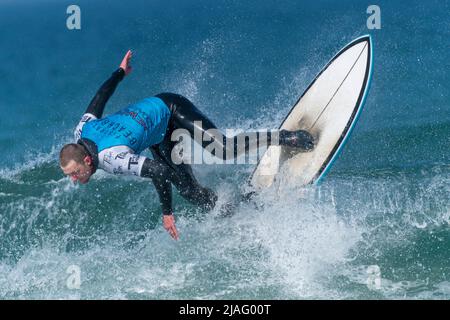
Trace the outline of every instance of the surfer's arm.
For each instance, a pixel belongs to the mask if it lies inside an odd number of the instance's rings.
[[[101,118],[106,104],[109,98],[110,98],[118,84],[123,78],[125,74],[124,69],[120,68],[115,71],[107,81],[101,86],[87,108],[80,121],[76,127],[74,132],[75,140],[76,141],[80,139],[83,127],[86,123],[92,120]]]
[[[140,177],[151,178],[154,184],[159,197],[160,203],[162,210],[163,215],[172,215],[172,191],[171,184],[169,180],[169,175],[172,174],[169,168],[165,165],[155,160],[150,159],[146,158],[142,166]]]
[[[143,164],[140,175],[142,177],[151,178],[154,184],[158,194],[163,214],[163,226],[175,240],[179,239],[178,232],[175,225],[175,220],[173,215],[172,204],[172,191],[170,179],[170,175],[174,172],[168,168],[168,166],[158,161],[146,158]]]
[[[132,53],[131,50],[128,50],[123,59],[118,69],[112,73],[111,77],[105,82],[103,84],[94,96],[84,114],[91,114],[97,118],[101,118],[106,104],[107,102],[114,92],[119,82],[123,80],[123,78],[131,72],[132,68],[130,64],[130,61],[132,57]]]
[[[159,161],[147,158],[147,157],[134,154],[132,150],[126,146],[116,146],[104,150],[99,153],[99,168],[111,173],[119,175],[135,175],[152,179],[158,194],[163,215],[163,223],[164,227],[174,239],[178,240],[178,232],[175,226],[172,207],[172,196],[171,181],[175,173],[165,164]]]
[[[93,115],[96,118],[101,118],[106,104],[107,102],[114,92],[118,84],[125,76],[125,72],[122,68],[118,68],[117,70],[113,72],[111,76],[108,80],[104,82],[94,97],[91,101],[88,107],[85,112],[85,116],[87,114]]]
[[[94,119],[100,119],[103,114],[105,106],[107,102],[114,92],[119,82],[123,79],[125,75],[125,71],[121,67],[114,71],[111,76],[108,80],[104,82],[88,106],[76,128],[74,133],[76,142],[81,136],[82,130],[84,125],[88,122]]]

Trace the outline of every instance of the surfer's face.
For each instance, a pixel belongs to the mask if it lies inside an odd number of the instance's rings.
[[[66,166],[61,168],[65,174],[69,176],[73,182],[78,182],[82,184],[86,184],[89,180],[93,172],[92,167],[92,159],[88,156],[84,158],[83,163],[78,163],[74,160],[70,160]]]

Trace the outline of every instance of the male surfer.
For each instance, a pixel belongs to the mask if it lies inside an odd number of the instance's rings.
[[[211,129],[217,130],[216,126],[205,116],[186,98],[180,95],[171,93],[161,93],[133,104],[113,114],[102,118],[104,107],[120,81],[131,72],[130,60],[133,52],[128,51],[121,62],[120,66],[100,88],[90,103],[74,132],[76,143],[66,144],[60,151],[60,167],[75,182],[86,184],[98,168],[110,173],[134,175],[152,179],[158,193],[163,213],[163,226],[174,239],[178,239],[178,232],[175,226],[172,207],[172,183],[178,189],[181,195],[192,203],[207,209],[213,208],[218,196],[211,190],[200,185],[194,176],[191,166],[186,163],[175,163],[171,156],[172,150],[176,143],[171,138],[173,132],[178,129],[186,129],[194,140],[194,130],[198,130],[208,138],[197,141],[204,148],[212,142],[216,145],[214,155],[224,159],[231,154],[233,158],[246,151],[252,146],[258,146],[258,141],[245,140],[244,148],[236,146],[243,136],[259,138],[258,133],[244,133],[229,139],[223,134],[221,140],[211,134]],[[304,151],[312,150],[314,146],[312,136],[307,132],[301,130],[292,132],[281,129],[281,131],[264,133],[268,144],[278,144],[294,147]],[[139,154],[148,147],[152,152],[153,160]]]

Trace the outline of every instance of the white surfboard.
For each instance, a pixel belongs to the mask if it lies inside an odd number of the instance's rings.
[[[337,53],[316,77],[296,103],[282,123],[279,129],[294,130],[305,129],[314,136],[316,145],[312,152],[300,152],[291,148],[279,146],[270,146],[260,160],[250,180],[251,185],[257,189],[270,187],[281,173],[284,179],[289,179],[303,185],[319,182],[325,175],[342,149],[350,134],[357,120],[365,100],[372,72],[372,44],[370,34],[354,40]]]

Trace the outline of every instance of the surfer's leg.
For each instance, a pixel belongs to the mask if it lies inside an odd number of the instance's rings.
[[[217,195],[211,189],[201,186],[194,176],[192,169],[189,164],[174,164],[170,157],[170,150],[173,148],[174,142],[171,142],[169,136],[169,140],[165,139],[160,145],[150,148],[155,161],[163,163],[171,168],[171,174],[167,175],[167,180],[174,184],[182,196],[189,201],[194,204],[205,209],[209,210],[214,207],[217,200]]]
[[[183,96],[171,93],[165,93],[157,95],[169,106],[172,113],[172,124],[177,129],[183,129],[187,130],[193,139],[199,136],[201,141],[196,141],[204,147],[212,145],[211,151],[213,155],[224,160],[235,158],[240,155],[254,150],[261,146],[276,145],[282,145],[301,149],[304,151],[312,150],[314,146],[313,137],[307,132],[303,130],[293,131],[281,130],[258,132],[243,132],[233,137],[227,138],[210,119],[205,116],[193,103]]]
[[[182,196],[190,202],[207,210],[213,209],[215,205],[218,198],[215,192],[208,188],[201,186],[194,176],[192,170],[190,166],[186,164],[180,164],[179,167],[178,173],[172,182],[177,188]]]

